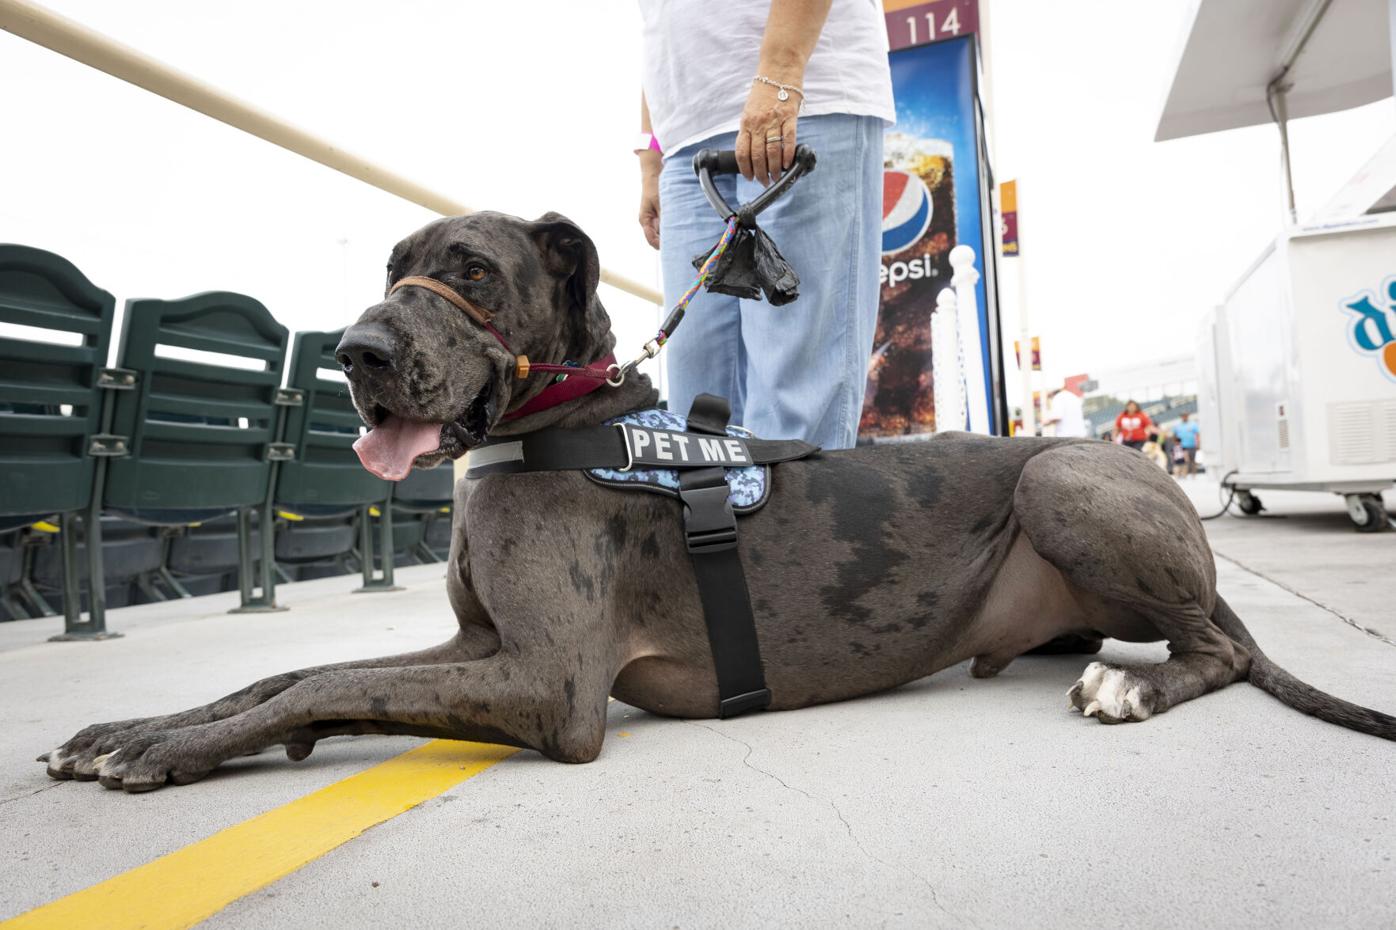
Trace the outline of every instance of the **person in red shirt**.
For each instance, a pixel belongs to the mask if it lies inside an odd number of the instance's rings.
[[[1157,435],[1158,430],[1148,414],[1142,411],[1138,403],[1132,399],[1127,402],[1124,410],[1117,417],[1115,421],[1116,435],[1120,437],[1122,444],[1137,450],[1141,449],[1150,436]]]

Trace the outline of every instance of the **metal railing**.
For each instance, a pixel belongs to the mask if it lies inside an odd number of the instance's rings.
[[[474,212],[466,205],[375,164],[141,52],[27,0],[0,0],[0,29],[137,86],[408,201],[443,215],[460,215]],[[604,268],[600,276],[601,282],[656,304],[663,304],[662,296],[656,289]]]

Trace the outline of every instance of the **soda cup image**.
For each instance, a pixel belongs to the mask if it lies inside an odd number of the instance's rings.
[[[945,140],[923,138],[895,130],[885,136],[881,280],[881,298],[859,434],[876,442],[928,439],[936,427],[932,374],[930,317],[938,292],[950,282],[949,252],[956,244],[953,163],[953,146]]]

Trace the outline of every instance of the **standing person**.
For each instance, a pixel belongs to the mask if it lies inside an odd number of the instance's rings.
[[[1043,424],[1044,434],[1059,437],[1085,437],[1089,434],[1083,412],[1083,400],[1073,387],[1064,386],[1052,392],[1048,397],[1048,412]]]
[[[1199,423],[1190,419],[1189,413],[1182,413],[1181,422],[1175,429],[1177,440],[1184,457],[1182,468],[1183,473],[1189,477],[1196,476],[1196,457],[1200,442],[1200,430]]]
[[[692,156],[702,148],[735,149],[740,175],[713,178],[730,204],[748,201],[792,166],[797,143],[812,147],[818,167],[760,217],[760,221],[800,277],[799,299],[784,308],[702,291],[689,308],[681,334],[668,345],[669,405],[685,414],[696,394],[708,391],[730,399],[733,419],[766,438],[799,438],[832,450],[855,445],[878,309],[884,127],[895,119],[884,16],[876,0],[736,0],[715,4],[686,0],[641,0],[644,29],[640,221],[650,245],[660,250],[666,302],[671,306],[696,277],[692,258],[711,249],[725,227],[709,206],[692,169]]]
[[[1148,414],[1142,411],[1138,403],[1132,399],[1126,402],[1125,408],[1117,417],[1115,422],[1116,432],[1122,444],[1140,451],[1151,435],[1157,433],[1157,429]]]
[[[1172,475],[1177,476],[1181,474],[1186,459],[1176,433],[1168,433],[1163,436],[1162,444],[1169,463],[1168,471]]]

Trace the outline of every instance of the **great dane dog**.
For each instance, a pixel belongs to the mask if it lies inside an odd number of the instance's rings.
[[[993,677],[1020,654],[1067,634],[1169,644],[1162,664],[1090,664],[1068,694],[1073,707],[1105,724],[1139,721],[1244,678],[1299,710],[1366,733],[1396,739],[1396,718],[1318,693],[1269,661],[1215,588],[1214,561],[1197,514],[1173,482],[1136,451],[1105,443],[1070,439],[993,438],[951,433],[927,441],[825,453],[774,467],[772,503],[741,521],[739,537],[773,709],[787,710],[884,691],[971,659],[974,677]],[[105,787],[139,791],[196,780],[228,759],[280,744],[293,761],[307,758],[317,741],[331,735],[383,733],[485,741],[535,749],[555,761],[589,762],[603,747],[608,695],[661,716],[715,717],[719,699],[712,656],[677,501],[607,489],[572,471],[488,476],[458,483],[447,588],[460,628],[448,642],[424,651],[277,674],[203,707],[167,716],[92,725],[41,758],[53,778],[98,779]],[[374,430],[374,468],[393,477],[461,455],[488,437],[515,436],[546,427],[592,425],[657,403],[657,393],[644,375],[530,415],[504,420],[544,389],[547,377],[520,378],[510,349],[544,363],[593,362],[615,348],[608,317],[597,297],[599,265],[595,247],[577,226],[555,213],[531,222],[496,212],[433,221],[397,245],[388,267],[388,286],[407,276],[433,277],[463,301],[417,286],[393,290],[346,331],[338,353],[363,420]],[[462,301],[493,314],[492,330],[459,308]]]

